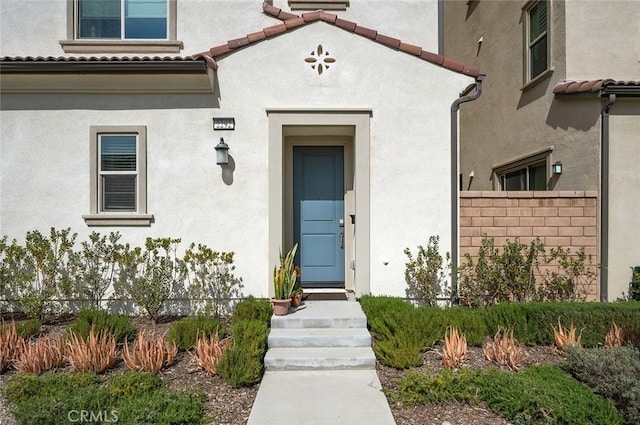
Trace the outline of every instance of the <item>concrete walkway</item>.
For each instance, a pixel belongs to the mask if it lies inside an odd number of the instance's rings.
[[[269,350],[265,359],[266,370],[248,420],[248,425],[320,425],[396,425],[375,370],[375,358],[371,362],[370,338],[364,342],[360,331],[366,328],[366,318],[359,304],[352,301],[312,301],[305,304],[303,308],[286,316],[272,317],[272,329],[269,339]]]

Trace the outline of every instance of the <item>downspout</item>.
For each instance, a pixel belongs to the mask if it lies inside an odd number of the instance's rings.
[[[600,301],[604,302],[608,301],[608,259],[609,249],[608,245],[609,227],[609,110],[616,101],[616,94],[609,94],[608,102],[602,110],[601,115],[601,213],[601,252],[600,258],[601,262],[600,281]]]
[[[458,303],[458,277],[457,272],[459,260],[459,238],[458,225],[459,221],[458,200],[459,194],[458,173],[458,113],[460,104],[472,101],[480,97],[482,93],[482,83],[485,77],[484,73],[476,76],[476,82],[471,86],[475,86],[475,91],[470,94],[464,95],[470,91],[466,90],[451,104],[451,182],[451,227],[452,247],[451,251],[452,271],[451,301],[453,305]]]

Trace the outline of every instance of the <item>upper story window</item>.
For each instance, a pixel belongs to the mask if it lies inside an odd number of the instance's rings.
[[[168,32],[168,0],[78,0],[78,9],[77,38],[147,39],[166,39]]]
[[[526,16],[525,41],[526,45],[525,64],[526,68],[525,83],[532,81],[541,76],[550,68],[550,59],[548,15],[549,9],[549,2],[545,0],[528,2],[528,6],[525,10]]]
[[[183,43],[176,40],[177,10],[177,0],[67,0],[67,39],[59,41],[65,53],[136,53],[145,54],[168,53],[179,53],[183,47]]]

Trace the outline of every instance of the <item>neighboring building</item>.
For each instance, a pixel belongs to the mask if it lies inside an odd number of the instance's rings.
[[[444,54],[455,59],[478,64],[487,75],[481,98],[467,106],[460,122],[461,153],[460,182],[462,190],[508,190],[599,191],[599,261],[602,266],[599,296],[604,300],[614,300],[628,290],[632,266],[640,265],[640,175],[638,167],[640,159],[640,3],[632,0],[502,1],[471,0],[465,1],[444,1]],[[562,163],[562,174],[552,172],[555,163]]]
[[[451,199],[451,105],[479,76],[479,69],[443,58],[438,52],[438,0],[378,3],[364,0],[311,2],[311,8],[321,3],[330,12],[306,11],[304,2],[276,1],[262,5],[260,1],[122,0],[56,0],[42,1],[1,0],[0,93],[1,97],[0,188],[0,234],[21,240],[28,230],[71,227],[83,240],[93,229],[103,233],[119,230],[124,241],[142,245],[146,237],[178,236],[184,243],[201,242],[214,249],[235,252],[236,275],[243,278],[245,295],[267,296],[279,251],[300,242],[303,282],[320,286],[340,286],[361,294],[404,295],[404,248],[426,243],[429,235],[440,235],[442,249],[452,246],[451,227],[455,220]],[[216,165],[216,149],[222,137],[229,148],[228,164]],[[212,129],[212,118],[220,118],[221,129]]]

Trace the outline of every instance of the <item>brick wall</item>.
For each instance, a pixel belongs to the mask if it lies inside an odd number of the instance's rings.
[[[591,254],[595,265],[597,261],[597,191],[552,191],[530,192],[505,191],[501,192],[491,191],[467,191],[460,194],[460,262],[464,261],[464,254],[469,253],[475,260],[483,235],[493,237],[496,246],[503,246],[507,239],[513,241],[517,236],[522,243],[528,243],[537,236],[546,247],[556,247],[571,248],[572,253],[580,247],[585,247],[586,253]]]

